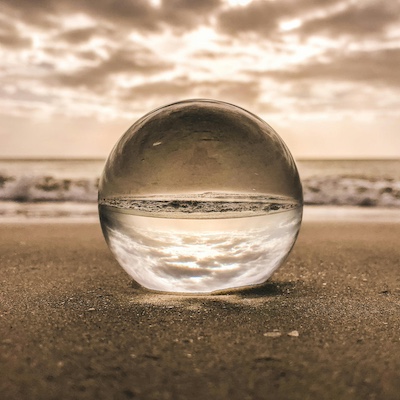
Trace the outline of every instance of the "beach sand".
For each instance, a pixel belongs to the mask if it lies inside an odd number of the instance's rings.
[[[143,290],[135,285],[110,254],[97,223],[0,224],[0,399],[8,399],[253,399],[400,399],[400,223],[324,221],[306,221],[303,225],[298,241],[286,264],[264,286],[224,294],[201,296],[165,295]]]

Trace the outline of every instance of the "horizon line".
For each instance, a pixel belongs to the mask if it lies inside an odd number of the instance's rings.
[[[63,157],[35,156],[31,157],[19,156],[0,156],[0,161],[106,161],[108,157]],[[323,157],[319,158],[315,157],[293,157],[295,161],[357,161],[400,161],[400,157],[355,157],[351,158],[347,157]]]

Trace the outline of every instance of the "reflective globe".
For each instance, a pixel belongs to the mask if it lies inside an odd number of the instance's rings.
[[[188,100],[161,107],[144,116],[131,126],[114,147],[106,162],[99,186],[99,210],[101,226],[107,243],[119,263],[136,282],[149,289],[171,292],[209,292],[264,283],[287,257],[295,242],[301,224],[303,203],[301,183],[295,163],[287,147],[275,131],[265,122],[253,114],[232,104],[211,100]]]

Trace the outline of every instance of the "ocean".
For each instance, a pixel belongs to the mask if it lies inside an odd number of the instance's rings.
[[[54,217],[82,218],[97,216],[97,185],[106,160],[67,160],[56,159],[43,160],[21,159],[0,160],[0,217],[5,218],[21,217],[25,218]],[[303,187],[305,205],[344,206],[351,206],[383,208],[400,208],[400,160],[299,160],[297,163]]]

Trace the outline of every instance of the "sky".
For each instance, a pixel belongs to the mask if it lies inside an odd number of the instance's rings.
[[[109,0],[0,0],[0,157],[106,157],[119,137],[141,116],[154,109],[173,102],[193,98],[211,98],[235,104],[255,113],[271,125],[285,141],[295,158],[400,158],[400,0]]]

